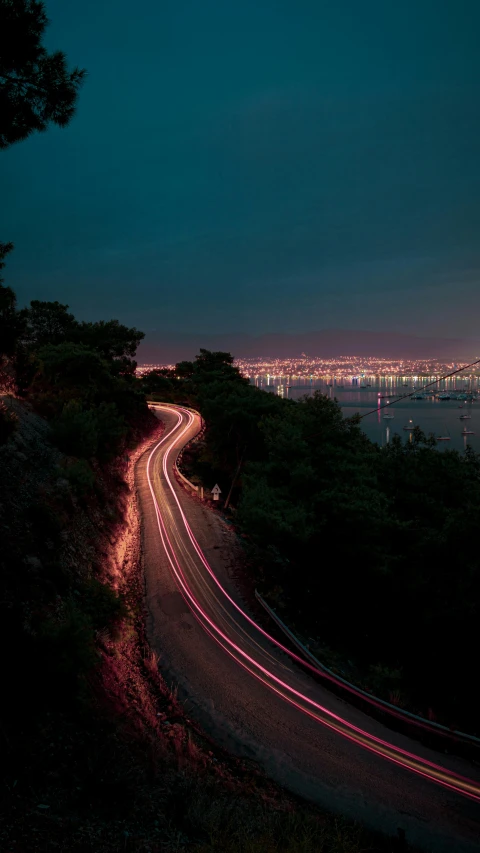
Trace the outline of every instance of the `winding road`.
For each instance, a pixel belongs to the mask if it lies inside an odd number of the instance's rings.
[[[225,555],[231,535],[219,516],[186,492],[174,476],[174,464],[179,451],[200,429],[198,415],[174,405],[154,404],[153,409],[166,426],[163,438],[142,455],[135,472],[143,520],[143,538],[149,639],[160,657],[161,672],[178,685],[180,697],[189,703],[189,712],[217,742],[237,755],[258,761],[270,777],[290,790],[326,808],[362,821],[373,828],[396,836],[398,827],[405,831],[407,841],[436,853],[472,853],[480,851],[480,768],[460,758],[437,753],[391,730],[334,695],[314,680],[261,629],[250,616],[227,570]]]

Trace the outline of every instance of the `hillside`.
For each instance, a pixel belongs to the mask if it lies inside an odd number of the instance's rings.
[[[142,440],[124,456],[97,470],[95,491],[86,498],[79,498],[66,474],[71,460],[53,446],[49,424],[26,403],[9,397],[6,404],[18,419],[17,431],[0,449],[0,524],[3,538],[0,560],[3,611],[2,636],[8,693],[1,709],[3,822],[0,831],[0,849],[35,853],[49,850],[106,852],[123,851],[307,851],[383,851],[395,849],[395,843],[297,802],[267,781],[254,765],[234,759],[216,747],[188,718],[160,674],[157,659],[148,648],[144,626],[140,523],[134,486],[134,463],[163,429],[152,419]]]

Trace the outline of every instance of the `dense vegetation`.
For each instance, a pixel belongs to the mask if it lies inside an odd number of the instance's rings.
[[[183,379],[158,373],[137,381],[133,358],[141,333],[114,322],[78,323],[65,305],[35,301],[18,312],[12,291],[9,311],[2,314],[10,345],[3,353],[4,402],[0,411],[0,523],[2,530],[0,593],[4,613],[0,629],[5,682],[15,686],[1,707],[3,825],[0,831],[0,845],[19,841],[27,851],[50,849],[104,851],[182,850],[215,851],[323,851],[329,853],[390,850],[395,843],[286,797],[254,768],[220,752],[193,726],[159,674],[157,658],[149,653],[144,632],[142,604],[143,586],[139,563],[134,578],[109,572],[109,549],[123,537],[125,512],[130,500],[123,479],[123,452],[154,424],[145,402],[150,387],[169,381],[171,398],[201,405],[209,420],[209,442],[203,462],[205,469],[240,476],[244,459],[262,461],[268,448],[257,426],[265,417],[281,414],[280,401],[249,386],[233,366],[232,357],[202,350],[193,364],[183,363]]]
[[[4,311],[2,319],[8,345],[1,348],[3,387],[19,396],[28,398],[37,411],[51,421],[54,440],[65,453],[87,460],[95,457],[104,462],[117,454],[125,443],[130,440],[139,424],[148,414],[144,395],[135,380],[136,363],[133,359],[138,344],[144,335],[136,329],[123,326],[115,320],[92,323],[78,322],[68,311],[68,306],[59,303],[34,300],[26,309]]]
[[[87,574],[66,571],[59,556],[65,537],[80,512],[91,518],[102,504],[106,521],[119,522],[118,503],[122,488],[121,461],[125,452],[156,424],[135,378],[134,352],[143,334],[135,329],[128,329],[117,322],[79,323],[64,304],[36,301],[18,311],[12,289],[3,287],[3,311],[0,304],[1,358],[0,449],[4,450],[0,488],[3,525],[0,561],[0,590],[8,615],[1,624],[2,643],[11,643],[15,651],[9,656],[13,679],[23,660],[30,660],[34,673],[42,672],[42,687],[51,701],[78,699],[87,674],[97,659],[94,634],[124,613],[123,604],[116,594],[96,577],[98,571],[92,564]],[[44,418],[45,431],[42,443],[34,449],[39,458],[35,480],[24,435],[15,436],[20,416],[32,411]],[[15,701],[8,710],[19,713]]]
[[[188,399],[199,407],[208,427],[195,459],[195,472],[206,484],[218,481],[225,496],[233,483],[233,503],[237,508],[236,521],[250,543],[256,583],[289,622],[305,635],[356,661],[393,700],[442,715],[449,723],[477,727],[477,709],[472,682],[479,650],[480,553],[476,536],[480,511],[480,457],[473,452],[438,451],[434,443],[417,429],[405,443],[397,436],[383,449],[366,438],[356,418],[344,419],[337,403],[319,394],[296,403],[249,387],[234,368],[229,354],[201,354],[193,364],[183,363],[160,379],[170,383],[170,399]],[[150,374],[142,382],[152,391],[157,378]]]

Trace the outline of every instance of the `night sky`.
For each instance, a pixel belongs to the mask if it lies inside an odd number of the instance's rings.
[[[480,303],[480,3],[476,0],[237,0],[128,0],[48,0],[48,48],[65,50],[70,64],[88,68],[76,117],[66,130],[52,128],[0,153],[0,238],[17,246],[5,270],[6,283],[15,288],[21,305],[33,298],[66,301],[79,319],[117,318],[148,332],[296,332],[327,328],[386,330],[451,337],[476,336]]]

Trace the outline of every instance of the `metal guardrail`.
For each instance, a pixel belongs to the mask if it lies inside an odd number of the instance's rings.
[[[386,712],[405,719],[405,722],[411,721],[416,724],[420,723],[423,728],[430,729],[432,733],[436,733],[476,745],[480,745],[480,739],[467,733],[457,731],[398,707],[363,690],[335,673],[320,662],[283,622],[257,591],[255,589],[255,597],[284,633],[288,636],[291,641],[313,665],[319,669],[319,674],[324,673],[336,683],[353,693],[360,696],[367,702],[376,706],[381,706]]]
[[[183,475],[178,468],[177,462],[178,460],[178,456],[174,464],[175,471],[185,484],[186,484],[193,490],[197,492],[198,492],[200,487],[196,486]]]

